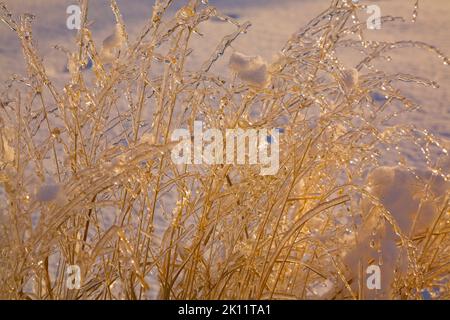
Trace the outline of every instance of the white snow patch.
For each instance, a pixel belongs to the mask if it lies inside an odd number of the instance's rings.
[[[267,84],[270,78],[268,71],[267,63],[263,59],[261,56],[248,56],[238,52],[234,52],[231,56],[229,62],[229,66],[232,71],[234,71],[241,80],[253,86],[260,87],[265,87]]]
[[[405,236],[410,237],[427,231],[431,227],[437,216],[442,203],[443,197],[450,188],[450,184],[437,176],[433,176],[431,172],[416,170],[412,172],[402,167],[380,167],[375,169],[369,174],[367,181],[371,195],[379,199],[379,201],[392,216],[401,231]],[[364,298],[389,298],[392,290],[391,285],[394,278],[394,271],[397,270],[400,275],[405,273],[408,263],[408,259],[405,249],[397,245],[400,239],[389,222],[385,221],[374,209],[375,205],[368,200],[364,200],[361,208],[365,217],[365,221],[357,230],[358,242],[343,254],[345,264],[349,270],[348,278],[357,279],[359,270],[361,264],[363,268],[363,279],[365,279],[365,272],[370,260],[374,264],[379,265],[381,270],[381,290],[368,290],[363,283],[364,293]],[[356,290],[357,281],[353,281],[352,287]],[[427,183],[430,187],[427,195],[425,192]]]

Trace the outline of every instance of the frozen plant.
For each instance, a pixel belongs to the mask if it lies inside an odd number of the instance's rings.
[[[74,50],[62,49],[70,58],[70,81],[61,85],[50,77],[34,42],[31,15],[17,16],[0,4],[0,19],[16,34],[22,48],[27,74],[13,77],[2,87],[0,117],[0,298],[11,299],[305,299],[422,298],[422,292],[432,292],[441,298],[449,298],[449,181],[448,143],[406,124],[389,122],[399,114],[419,107],[398,88],[403,81],[414,87],[438,85],[420,76],[373,68],[382,55],[394,50],[426,50],[436,57],[436,63],[448,69],[448,58],[434,46],[412,41],[365,41],[366,23],[358,18],[366,5],[346,0],[330,0],[330,7],[290,37],[275,61],[269,64],[258,58],[234,52],[228,65],[236,77],[217,75],[214,68],[236,38],[243,36],[251,25],[223,15],[206,1],[190,0],[175,15],[169,12],[173,0],[156,0],[150,17],[137,35],[128,33],[115,0],[110,0],[116,23],[113,35],[100,44],[94,41],[88,21],[88,1],[80,0],[81,22]],[[275,175],[261,176],[259,165],[212,164],[175,164],[170,155],[176,143],[170,141],[171,133],[182,127],[192,133],[197,120],[210,129],[262,129],[281,128],[279,168]],[[235,31],[217,41],[217,47],[199,68],[189,68],[193,38],[200,37],[199,26],[211,18],[231,23]],[[364,266],[381,262],[388,267],[380,292],[366,292]],[[423,168],[414,168],[402,152],[406,145],[412,146],[423,159]],[[67,266],[78,266],[81,282],[79,289],[67,287]],[[341,53],[355,48],[364,56],[353,65],[344,65]],[[389,200],[397,194],[397,185],[403,185],[402,198],[410,211],[400,212],[402,205]],[[411,223],[411,218],[433,211],[427,223]],[[383,28],[402,19],[386,16],[382,18]],[[92,72],[82,72],[87,61],[92,61]],[[370,247],[370,255],[359,254]],[[372,98],[382,93],[383,99]]]

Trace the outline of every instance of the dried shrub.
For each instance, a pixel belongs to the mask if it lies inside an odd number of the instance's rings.
[[[87,22],[88,2],[81,0],[82,22],[75,52],[59,47],[68,57],[71,80],[60,88],[50,80],[34,42],[31,15],[14,16],[2,5],[1,18],[19,37],[28,74],[11,78],[1,96],[0,121],[0,179],[1,241],[0,296],[7,299],[241,299],[370,298],[375,293],[365,290],[365,266],[378,262],[390,282],[373,297],[420,298],[424,291],[449,298],[449,223],[448,147],[432,135],[407,124],[392,125],[391,118],[418,107],[395,86],[401,81],[420,86],[438,86],[433,82],[411,74],[393,74],[373,67],[385,51],[417,47],[437,55],[437,63],[449,64],[438,48],[408,40],[394,43],[365,41],[366,24],[357,17],[365,5],[343,0],[332,0],[329,8],[292,36],[273,63],[266,65],[256,58],[258,82],[249,73],[230,79],[214,74],[214,65],[237,37],[243,36],[251,25],[221,14],[205,1],[191,0],[173,16],[166,14],[172,0],[156,0],[151,18],[134,41],[129,36],[115,0],[110,1],[116,20],[116,30],[100,46],[94,42]],[[195,119],[215,128],[282,128],[279,172],[272,176],[261,176],[256,165],[175,165],[170,158],[170,133],[178,127],[192,128]],[[234,26],[236,31],[218,41],[216,50],[197,70],[188,69],[190,45],[200,23],[212,18],[226,21]],[[390,200],[382,184],[403,186],[415,202],[407,217]],[[80,265],[83,285],[76,291],[66,287],[66,270],[68,265]],[[424,159],[423,168],[413,168],[402,149],[411,144]],[[352,66],[345,66],[340,60],[340,51],[357,49],[364,57]],[[429,210],[429,222],[405,225],[402,221],[416,219],[422,210]],[[82,72],[91,59],[93,64],[92,73]],[[383,17],[384,24],[401,18]]]

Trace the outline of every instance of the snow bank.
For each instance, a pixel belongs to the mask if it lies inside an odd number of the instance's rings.
[[[247,56],[243,54],[238,52],[234,52],[231,56],[229,62],[229,66],[232,71],[236,73],[239,78],[243,81],[253,86],[258,87],[265,87],[269,81],[270,77],[268,73],[268,68],[266,62],[259,56]]]

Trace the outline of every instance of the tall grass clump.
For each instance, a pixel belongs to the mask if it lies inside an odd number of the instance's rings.
[[[14,16],[1,4],[1,20],[16,34],[21,45],[27,74],[13,76],[2,87],[0,117],[0,298],[9,299],[341,299],[393,298],[420,299],[426,293],[434,297],[450,298],[448,146],[428,132],[394,121],[398,114],[419,108],[397,86],[404,81],[420,90],[421,86],[438,87],[434,82],[415,75],[378,70],[377,62],[393,50],[428,50],[445,69],[449,60],[437,49],[424,43],[410,41],[390,42],[366,40],[366,21],[358,19],[365,5],[345,0],[332,0],[329,8],[293,35],[270,65],[259,61],[263,81],[252,81],[236,71],[230,78],[216,72],[214,67],[237,37],[244,37],[251,24],[223,15],[205,1],[189,0],[173,16],[170,12],[173,0],[156,0],[150,18],[136,37],[129,35],[115,0],[110,0],[116,26],[113,34],[102,43],[95,43],[88,24],[88,0],[81,0],[82,24],[77,36],[77,50],[55,47],[68,57],[69,82],[62,84],[50,78],[33,39],[31,15]],[[171,132],[178,128],[192,128],[197,119],[212,128],[280,128],[280,168],[276,175],[261,176],[257,165],[175,165],[171,159]],[[202,38],[198,26],[213,17],[234,25],[235,31],[217,42],[217,47],[201,65],[191,68],[192,38]],[[366,287],[366,266],[379,264],[383,278],[381,290],[369,291]],[[67,266],[78,265],[81,271],[81,288],[67,288]],[[384,186],[399,184],[407,201],[393,205]],[[350,51],[359,54],[353,65],[345,65],[340,57]],[[421,167],[411,164],[406,149],[424,160]],[[402,18],[382,17],[385,26]],[[82,72],[89,60],[93,63],[92,72]],[[234,59],[245,59],[235,52]],[[391,190],[394,199],[399,190]]]

